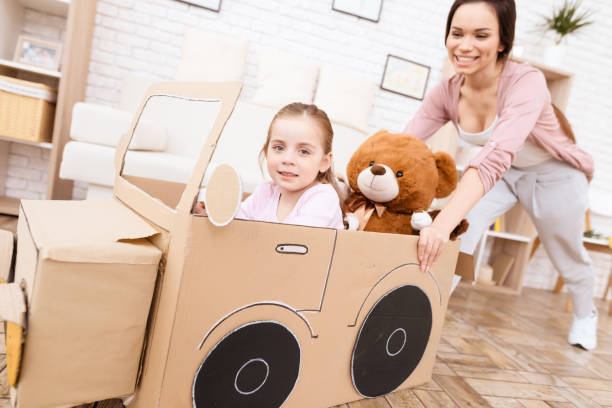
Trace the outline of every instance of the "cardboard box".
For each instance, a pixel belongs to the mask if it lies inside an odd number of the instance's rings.
[[[148,241],[142,238],[158,232],[115,199],[100,201],[38,201],[22,200],[18,224],[18,248],[14,281],[25,287],[28,311],[22,362],[17,385],[13,393],[16,398],[16,406],[26,408],[72,406],[87,402],[130,394],[134,391],[147,318],[162,252]],[[122,238],[136,239],[128,242],[117,242]]]
[[[134,378],[139,336],[134,335],[129,350],[122,335],[128,327],[105,315],[94,328],[81,314],[100,290],[106,289],[109,297],[129,284],[124,277],[144,276],[134,291],[117,297],[122,309],[136,311],[130,321],[140,336],[147,318],[142,309],[154,291],[144,269],[156,269],[159,252],[163,252],[160,277],[154,297],[140,381],[130,407],[147,408],[228,406],[233,407],[326,407],[422,384],[430,380],[460,244],[451,241],[429,273],[421,273],[415,252],[418,237],[236,220],[231,220],[240,199],[239,179],[220,167],[209,180],[206,197],[211,219],[190,213],[219,137],[240,93],[241,83],[164,83],[151,86],[128,133],[119,143],[115,162],[117,170],[113,200],[102,203],[80,202],[57,204],[53,202],[24,202],[20,222],[24,243],[18,248],[18,277],[28,280],[30,306],[19,399],[25,408],[45,403],[47,407],[65,406],[65,394],[74,402],[130,392],[130,381]],[[196,103],[209,104],[215,115],[208,127],[180,123],[181,133],[198,128],[206,138],[191,178],[184,184],[124,175],[124,155],[141,118],[154,119],[154,112],[170,112],[173,103],[188,104],[179,110],[187,113]],[[51,246],[64,241],[62,228],[79,237],[73,244],[77,254],[67,250],[42,251],[41,241]],[[64,374],[50,386],[42,380],[60,367],[69,354],[77,368]],[[122,356],[101,369],[91,349],[105,347],[109,356]],[[153,245],[143,242],[118,245],[117,238],[148,238]],[[118,276],[107,266],[121,264],[130,270]],[[93,249],[91,243],[105,242],[109,250]],[[78,345],[86,341],[87,347],[64,344],[78,337]],[[114,384],[101,371],[123,379]],[[59,324],[64,335],[41,333],[56,329]],[[143,265],[130,264],[137,251]],[[62,310],[53,310],[55,301],[63,304]]]

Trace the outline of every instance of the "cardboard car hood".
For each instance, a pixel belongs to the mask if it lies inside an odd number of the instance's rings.
[[[22,200],[21,204],[27,219],[28,227],[41,257],[58,261],[77,262],[144,264],[155,263],[161,251],[145,239],[159,233],[156,229],[115,199],[105,200],[58,201]]]

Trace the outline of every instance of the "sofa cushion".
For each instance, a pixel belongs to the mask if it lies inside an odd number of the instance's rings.
[[[76,141],[72,141],[65,144],[62,160],[60,167],[60,178],[81,181],[108,186],[113,186],[115,169],[114,164],[115,148],[91,143]]]
[[[248,48],[248,41],[229,37],[215,32],[186,28],[181,58],[175,78],[180,81],[207,81],[211,82],[226,81],[242,81],[245,68]]]
[[[318,107],[326,111],[331,120],[340,124],[354,128],[364,133],[368,133],[368,119],[376,90],[376,84],[370,80],[359,76],[351,72],[330,66],[323,66],[320,71],[318,84],[314,102]]]
[[[260,105],[280,108],[292,102],[300,102],[311,104],[313,99],[319,69],[318,65],[302,58],[276,52],[266,51],[260,55],[257,78],[257,89],[252,102]]]
[[[106,146],[116,147],[122,135],[129,132],[134,114],[130,112],[102,105],[79,102],[73,108],[70,136],[73,140]],[[130,144],[130,150],[141,150],[162,151],[166,149],[167,141],[167,135],[165,129],[160,124],[150,121],[143,121]]]
[[[342,125],[338,123],[331,123],[334,131],[334,137],[332,147],[334,172],[337,177],[347,180],[346,173],[346,168],[352,155],[363,142],[367,139],[368,135],[351,127]]]
[[[115,149],[111,147],[73,141],[66,144],[60,170],[60,177],[64,179],[77,180],[100,185],[110,186],[114,185],[115,170],[114,163]],[[195,160],[185,157],[162,152],[142,151],[127,151],[124,172],[129,175],[179,182],[187,182],[193,171],[195,164]]]

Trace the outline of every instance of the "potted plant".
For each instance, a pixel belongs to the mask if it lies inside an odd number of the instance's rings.
[[[591,10],[580,12],[578,10],[582,4],[582,0],[565,0],[561,7],[553,9],[553,15],[544,18],[543,28],[547,32],[551,32],[554,36],[554,45],[549,47],[545,50],[544,57],[545,61],[553,65],[558,65],[561,61],[565,53],[565,42],[566,36],[579,30],[595,22],[589,18],[594,14]]]

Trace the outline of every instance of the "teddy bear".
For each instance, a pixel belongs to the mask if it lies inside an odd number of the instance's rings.
[[[453,158],[445,152],[433,153],[424,142],[410,135],[404,134],[393,134],[383,130],[368,138],[352,156],[347,166],[347,180],[352,191],[345,202],[345,211],[354,214],[349,217],[349,225],[359,223],[357,230],[417,235],[421,229],[431,224],[439,210],[427,212],[435,198],[442,198],[447,196],[456,188],[458,175]],[[465,219],[451,232],[450,239],[454,239],[467,230],[468,224]]]

